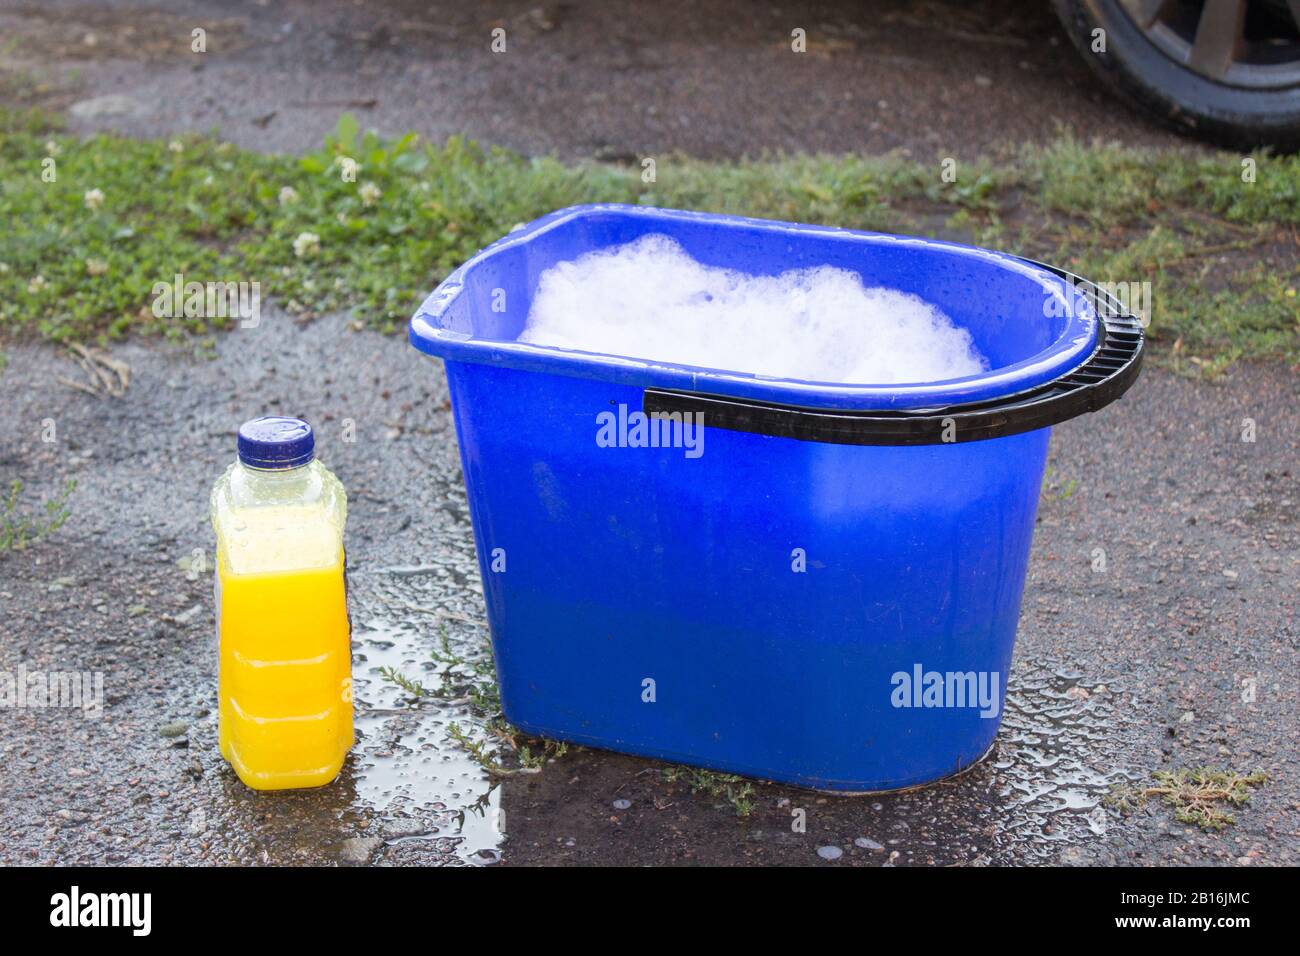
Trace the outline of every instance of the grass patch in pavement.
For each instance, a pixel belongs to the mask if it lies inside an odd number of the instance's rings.
[[[203,136],[144,142],[110,134],[81,139],[63,134],[49,115],[0,111],[0,307],[0,337],[33,335],[57,341],[109,340],[134,332],[186,338],[236,324],[234,319],[154,316],[152,287],[181,273],[188,282],[260,281],[262,297],[275,297],[298,316],[350,306],[364,323],[389,331],[400,327],[426,293],[460,262],[516,225],[560,207],[581,202],[619,201],[958,238],[1050,261],[1101,282],[1151,282],[1151,335],[1166,360],[1213,371],[1238,358],[1300,359],[1300,158],[1251,157],[1254,182],[1243,181],[1243,157],[1227,153],[1153,152],[1062,139],[1046,148],[1024,148],[1005,161],[961,165],[955,182],[943,182],[940,165],[900,157],[796,157],[719,164],[669,156],[657,157],[657,182],[645,183],[640,168],[529,158],[455,138],[442,145],[421,144],[414,136],[382,140],[345,115],[321,149],[301,157],[258,154]]]
[[[756,807],[753,800],[754,786],[752,782],[737,775],[717,772],[695,767],[674,765],[661,770],[662,778],[669,783],[685,785],[693,795],[702,793],[712,799],[730,804],[738,818],[748,818]]]
[[[1159,797],[1165,805],[1172,808],[1176,821],[1216,832],[1236,822],[1227,808],[1243,806],[1249,802],[1252,789],[1262,786],[1267,780],[1266,774],[1258,771],[1247,774],[1203,768],[1182,768],[1174,771],[1157,771],[1153,772],[1154,786],[1136,787],[1127,783],[1116,785],[1107,796],[1106,803],[1126,815],[1142,807],[1150,797]]]
[[[68,480],[40,507],[26,505],[20,501],[24,488],[21,480],[13,479],[6,494],[0,497],[0,554],[9,551],[20,551],[52,534],[66,522],[71,513],[70,498],[76,486],[75,480]]]

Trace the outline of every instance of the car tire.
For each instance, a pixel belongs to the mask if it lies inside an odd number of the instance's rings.
[[[1300,149],[1300,83],[1273,87],[1232,85],[1203,76],[1161,49],[1131,17],[1120,0],[1052,0],[1055,10],[1075,46],[1105,83],[1124,98],[1175,130],[1234,149],[1272,148],[1286,153]],[[1095,30],[1105,30],[1105,52],[1093,52]]]

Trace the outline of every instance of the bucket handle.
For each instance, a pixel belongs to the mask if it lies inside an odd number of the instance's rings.
[[[959,443],[995,438],[1041,429],[1099,409],[1121,397],[1138,377],[1144,350],[1142,323],[1105,289],[1057,267],[1027,259],[1021,259],[1061,277],[1088,296],[1101,322],[1095,349],[1087,361],[1051,381],[1018,393],[989,400],[918,410],[852,410],[811,408],[797,405],[755,401],[698,392],[651,388],[644,391],[643,410],[649,416],[701,413],[706,426],[780,437],[839,444],[891,446]]]

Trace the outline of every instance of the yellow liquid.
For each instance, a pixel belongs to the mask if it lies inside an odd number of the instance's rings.
[[[247,786],[261,790],[316,787],[333,781],[355,739],[351,695],[351,651],[343,572],[344,560],[337,533],[308,509],[257,508],[244,518],[241,531],[226,541],[218,534],[219,750]]]

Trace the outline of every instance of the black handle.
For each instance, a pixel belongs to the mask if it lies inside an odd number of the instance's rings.
[[[967,442],[1012,435],[1047,427],[1100,408],[1116,400],[1136,381],[1142,361],[1144,337],[1140,320],[1126,311],[1117,299],[1093,283],[1051,265],[1025,260],[1065,279],[1089,297],[1101,323],[1097,344],[1088,361],[1052,381],[1009,396],[921,411],[895,410],[855,411],[811,408],[787,404],[760,402],[702,393],[652,388],[644,390],[643,409],[647,415],[701,412],[706,426],[812,441],[859,445],[918,445]]]

